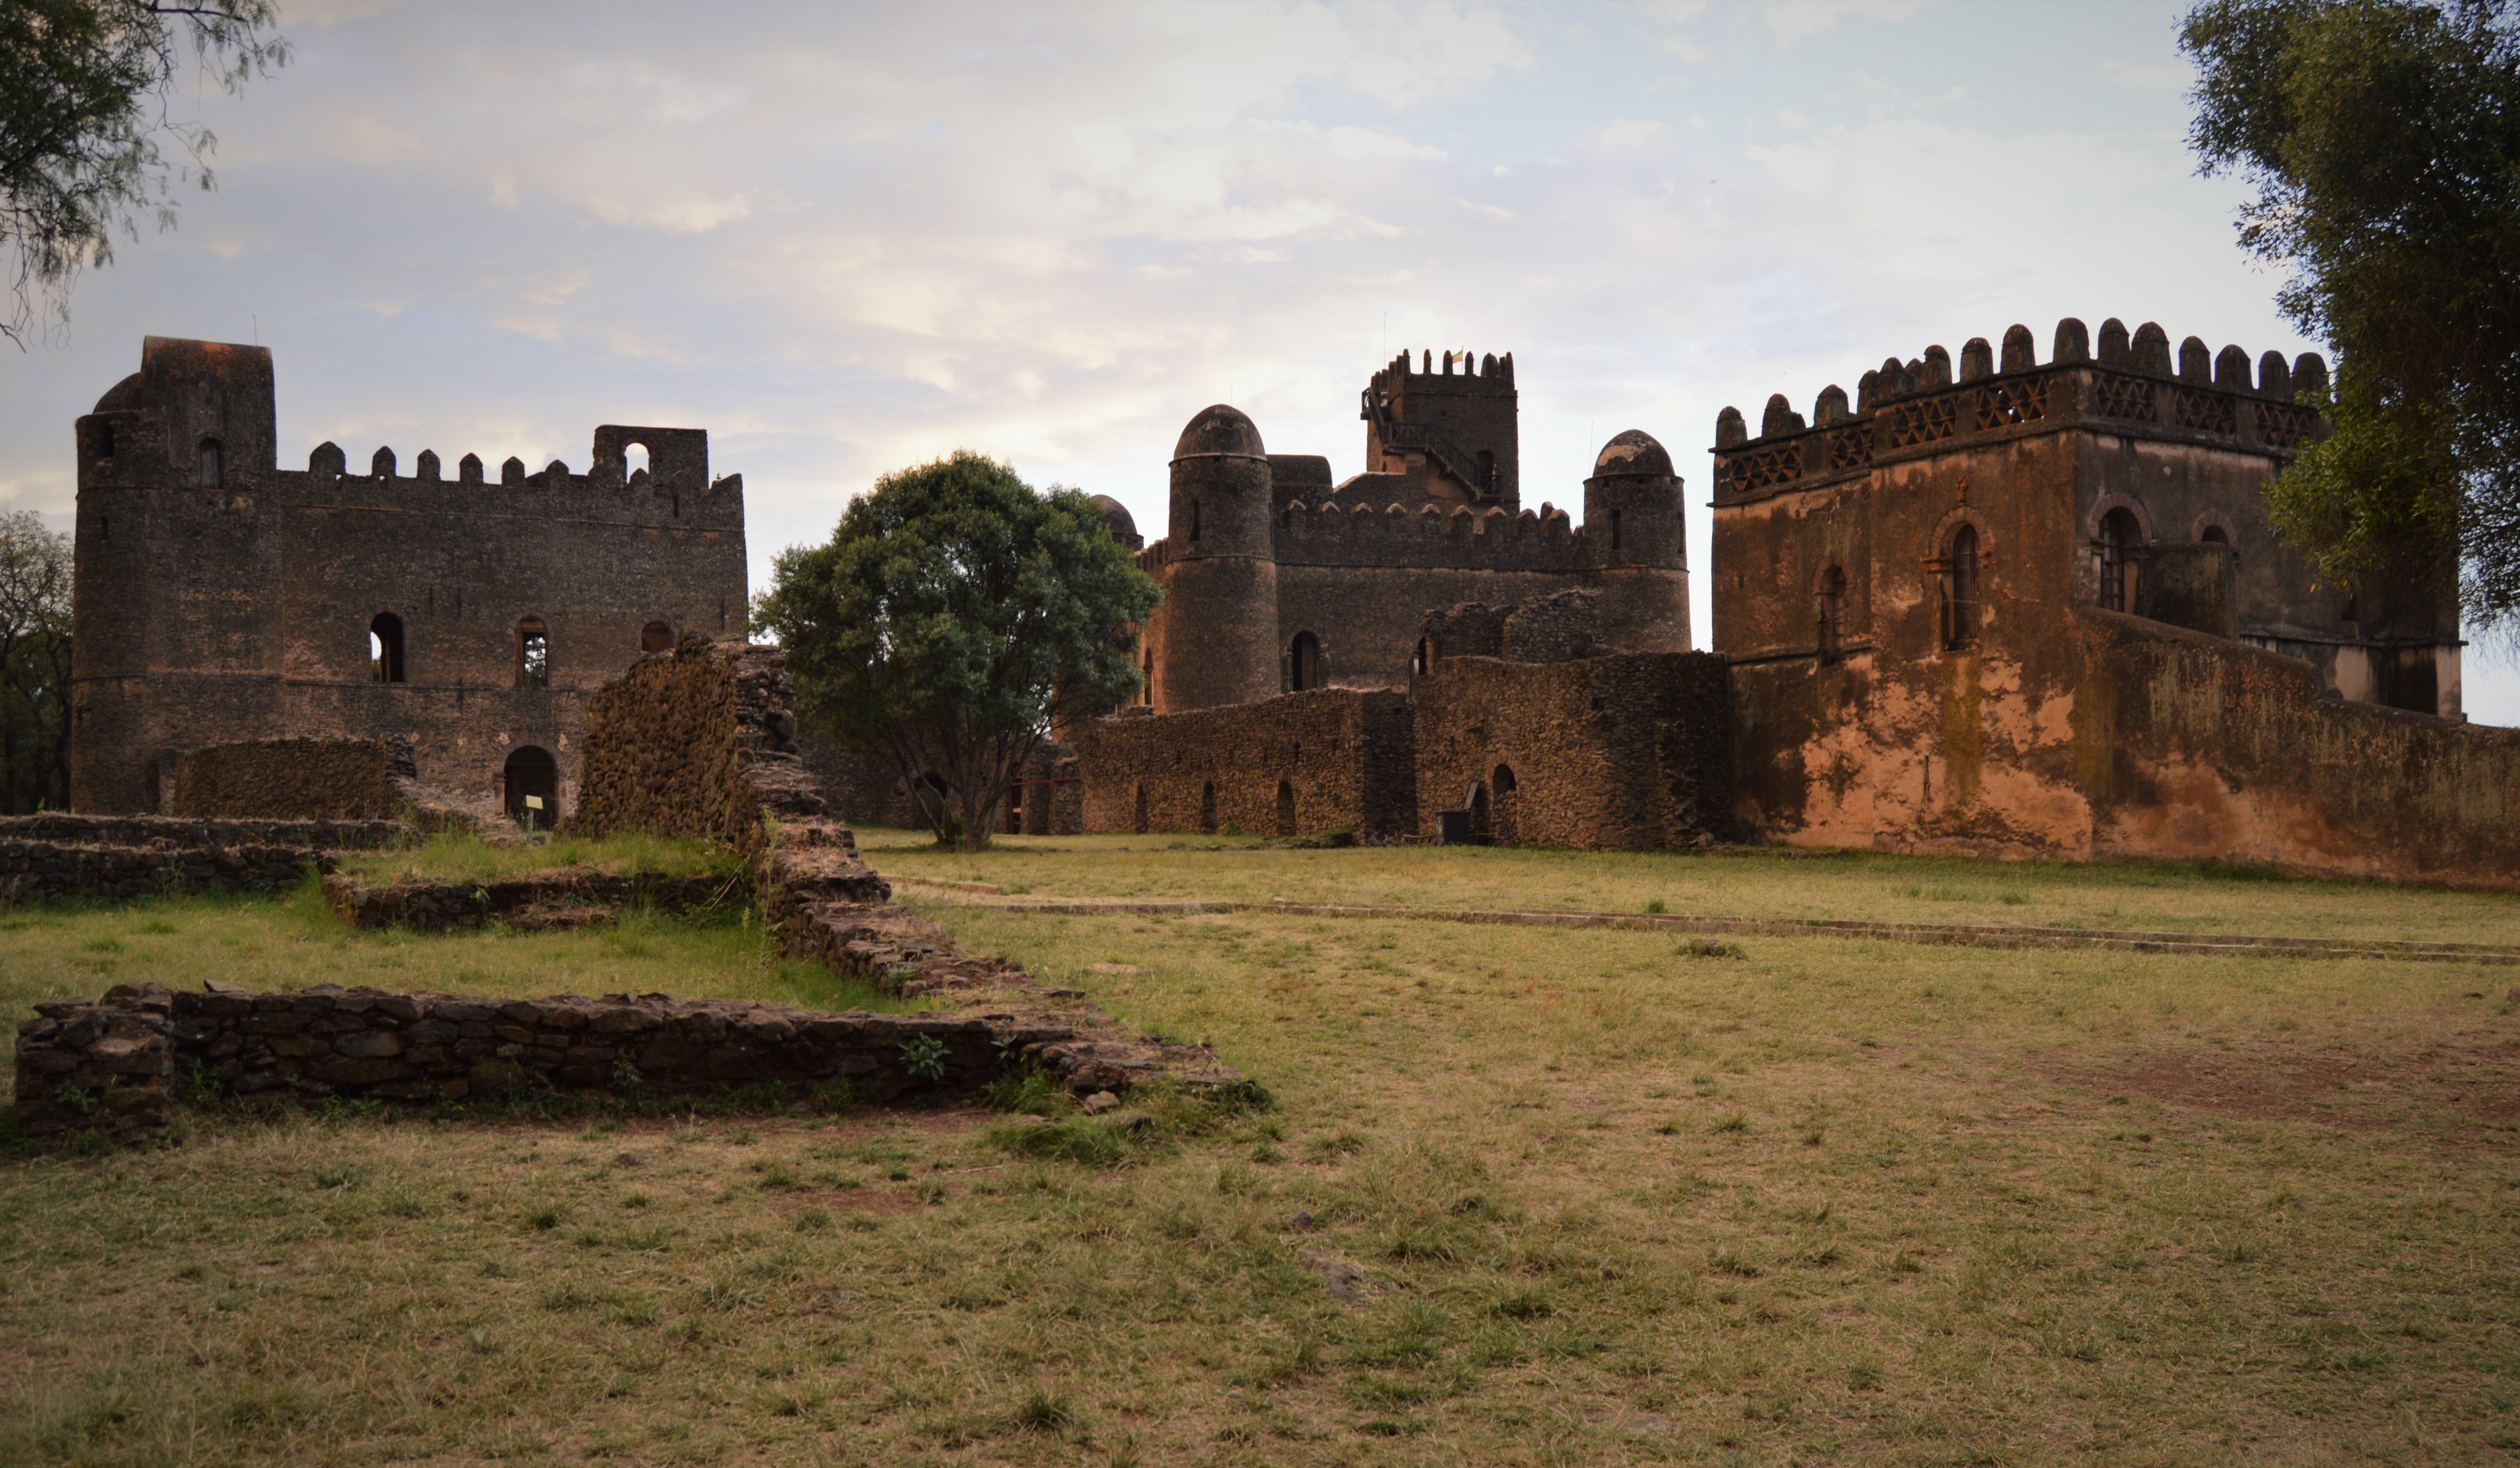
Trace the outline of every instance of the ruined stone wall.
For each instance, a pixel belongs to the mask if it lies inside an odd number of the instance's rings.
[[[161,817],[98,817],[50,813],[0,819],[0,906],[65,900],[115,902],[167,893],[274,891],[293,886],[308,869],[331,871],[336,849],[372,849],[417,836],[413,827],[392,822],[187,820]]]
[[[1448,658],[1418,683],[1415,723],[1418,810],[1430,827],[1441,811],[1470,811],[1472,837],[1519,844],[1646,850],[1731,838],[1733,830],[1732,718],[1727,666],[1722,658],[1702,653],[1638,653],[1540,665],[1508,663],[1486,658]]]
[[[794,744],[805,771],[823,789],[830,815],[853,824],[915,828],[923,826],[898,775],[887,767],[863,759],[812,729],[799,726]]]
[[[284,820],[377,820],[392,818],[405,803],[393,779],[395,751],[385,738],[363,739],[287,739],[217,745],[182,752],[174,758],[172,816],[200,818],[262,818]]]
[[[1278,643],[1282,657],[1299,633],[1311,632],[1322,645],[1322,674],[1330,687],[1406,690],[1424,621],[1428,612],[1470,601],[1508,606],[1583,584],[1587,574],[1550,574],[1511,570],[1425,569],[1397,566],[1325,566],[1282,563],[1279,567]]]
[[[1361,834],[1403,834],[1418,829],[1411,705],[1406,695],[1327,688],[1240,705],[1170,715],[1123,714],[1090,722],[1074,732],[1086,829],[1090,831],[1222,831],[1293,834],[1350,827]]]
[[[630,829],[717,841],[751,856],[764,849],[764,819],[819,818],[828,814],[823,796],[795,751],[791,687],[777,647],[691,637],[670,653],[647,656],[594,696],[590,706],[584,781],[575,826],[592,834]]]
[[[2354,875],[2510,886],[2520,881],[2520,734],[2336,698],[2307,662],[2136,617],[2082,607],[2030,658],[1958,658],[1885,670],[1867,657],[1829,668],[1778,661],[1736,667],[1743,822],[1771,838],[1814,846],[2061,858],[2119,856],[2229,859]]]
[[[562,809],[573,805],[587,693],[640,655],[647,627],[715,635],[741,627],[746,599],[741,477],[710,478],[703,431],[609,425],[595,430],[592,466],[580,475],[555,463],[534,473],[517,460],[488,470],[472,455],[449,467],[428,451],[407,466],[381,448],[354,473],[336,445],[318,446],[302,470],[279,467],[272,357],[261,348],[150,337],[139,373],[112,388],[78,424],[72,804],[80,810],[125,814],[165,809],[158,763],[164,751],[255,740],[413,735],[420,781],[473,799],[498,793],[510,754],[528,745],[550,752],[560,768]],[[369,627],[382,613],[403,627],[402,680],[378,682],[369,659]],[[540,618],[549,655],[548,687],[519,687],[518,625]],[[627,468],[633,445],[651,454],[649,469]]]

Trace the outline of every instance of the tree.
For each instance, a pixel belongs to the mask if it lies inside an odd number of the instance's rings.
[[[2459,585],[2466,616],[2481,629],[2520,625],[2520,29],[2513,0],[2210,0],[2186,16],[2181,42],[2201,67],[2191,140],[2207,174],[2229,170],[2254,180],[2260,195],[2241,213],[2243,246],[2293,271],[2276,300],[2301,330],[2329,343],[2339,360],[2329,412],[2335,435],[2310,448],[2269,490],[2273,518],[2328,581],[2348,587],[2400,578]]]
[[[804,720],[900,775],[942,843],[985,848],[1009,785],[1055,724],[1109,712],[1140,688],[1130,625],[1143,623],[1162,595],[1115,540],[1086,495],[1057,486],[1038,495],[1004,465],[960,450],[953,457],[886,475],[847,510],[828,545],[783,551],[755,616],[784,645]]]
[[[72,538],[46,529],[36,513],[0,513],[0,812],[21,813],[67,806]]]
[[[175,223],[174,190],[187,179],[207,191],[215,181],[204,160],[216,143],[207,127],[172,119],[168,110],[184,55],[230,92],[287,63],[290,47],[277,33],[273,0],[0,0],[0,244],[15,256],[15,307],[0,332],[22,347],[28,335],[67,319],[68,297],[81,269],[110,262],[115,234],[137,239],[137,214],[152,213],[161,230]],[[186,160],[170,168],[160,138],[171,139]]]

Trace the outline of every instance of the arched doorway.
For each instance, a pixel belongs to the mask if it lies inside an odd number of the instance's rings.
[[[1468,835],[1471,842],[1484,843],[1494,840],[1493,811],[1488,785],[1483,781],[1473,783],[1466,805]]]
[[[1295,790],[1290,781],[1282,779],[1277,789],[1277,835],[1291,836],[1297,833],[1297,803]]]
[[[539,746],[522,744],[510,753],[504,768],[504,802],[507,815],[533,829],[550,829],[559,818],[557,762],[551,752]]]
[[[1493,793],[1492,823],[1494,839],[1501,844],[1509,844],[1517,839],[1518,780],[1509,766],[1500,764],[1493,772],[1491,782]]]

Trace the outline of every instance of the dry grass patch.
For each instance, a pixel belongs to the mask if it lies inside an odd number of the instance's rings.
[[[2479,1462],[2509,1449],[2520,1360],[2520,1122],[2398,1079],[2305,1107],[2226,1103],[2166,1068],[2174,1057],[2289,1095],[2287,1076],[2456,1077],[2472,1095],[2507,1085],[2520,1026],[2496,971],[2447,965],[1957,950],[1757,937],[1715,958],[1661,934],[1225,916],[1177,919],[937,910],[962,943],[1018,957],[1153,1031],[1206,1041],[1278,1091],[1277,1111],[1224,1114],[1157,1093],[1148,1125],[965,1113],[491,1127],[356,1120],[203,1121],[183,1149],[15,1159],[0,1176],[0,1460],[55,1463],[475,1461],[1372,1464]],[[529,939],[446,938],[443,963],[487,962]],[[1379,853],[1237,853],[1262,882],[1266,864]],[[49,961],[75,961],[84,929],[47,936]],[[2362,921],[2411,923],[2370,888]],[[241,932],[242,910],[209,907],[203,932]],[[719,982],[776,983],[757,961]]]

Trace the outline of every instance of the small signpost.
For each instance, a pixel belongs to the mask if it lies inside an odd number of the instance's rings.
[[[533,833],[535,826],[534,813],[544,809],[544,799],[537,795],[528,794],[523,796],[521,802],[525,812],[525,827],[528,834]]]

